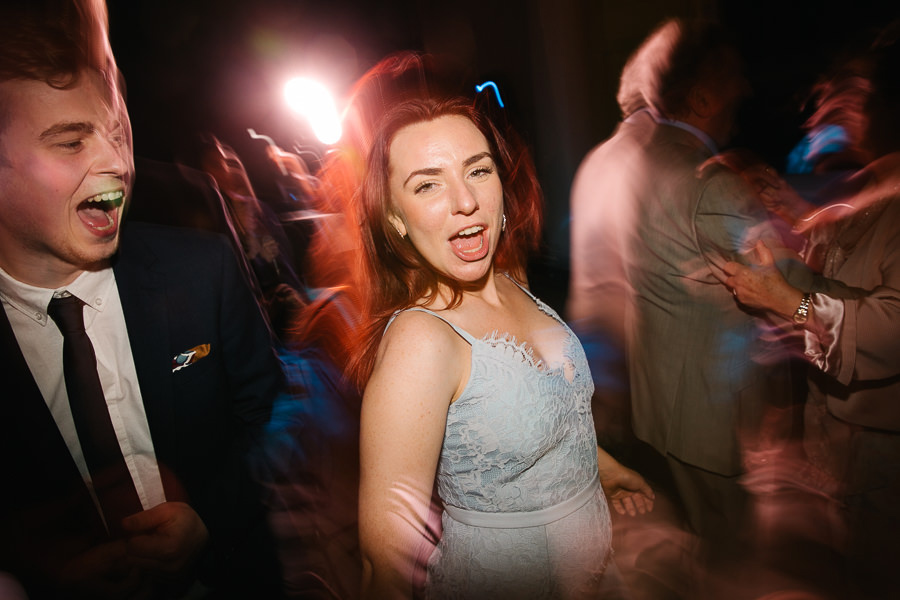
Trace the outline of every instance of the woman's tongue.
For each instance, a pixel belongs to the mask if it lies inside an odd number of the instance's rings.
[[[451,239],[450,242],[455,254],[465,260],[470,260],[477,255],[482,248],[484,243],[484,233],[483,230],[474,234],[466,235],[458,235]]]

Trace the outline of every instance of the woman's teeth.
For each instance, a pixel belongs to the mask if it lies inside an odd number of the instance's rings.
[[[478,225],[479,226],[472,226],[461,231],[456,235],[463,236],[470,235],[478,233],[484,229],[482,226]]]

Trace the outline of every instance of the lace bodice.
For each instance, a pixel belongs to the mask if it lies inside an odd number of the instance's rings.
[[[590,407],[593,385],[584,352],[577,339],[552,308],[532,296],[540,310],[554,319],[567,333],[562,364],[550,365],[535,359],[528,345],[505,334],[494,333],[479,340],[462,329],[450,324],[472,347],[471,376],[462,394],[449,408],[437,477],[440,498],[447,504],[465,509],[486,512],[513,512],[538,510],[557,504],[586,487],[597,474],[597,447]]]
[[[502,597],[542,600],[576,600],[602,598],[603,578],[611,557],[612,528],[606,500],[597,482],[597,446],[590,404],[593,385],[584,351],[573,333],[552,309],[522,288],[536,304],[565,334],[559,365],[536,360],[530,346],[498,331],[478,339],[436,313],[416,307],[447,322],[471,347],[471,376],[459,398],[449,406],[437,475],[438,492],[444,504],[442,538],[428,558],[424,596],[430,600],[461,598],[493,600]]]

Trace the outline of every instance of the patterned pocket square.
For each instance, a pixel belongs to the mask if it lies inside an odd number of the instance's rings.
[[[210,350],[210,344],[202,344],[175,356],[172,360],[172,371],[173,373],[181,369],[188,367],[209,354]]]

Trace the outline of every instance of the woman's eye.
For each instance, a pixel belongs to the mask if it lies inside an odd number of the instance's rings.
[[[489,166],[481,166],[483,167],[478,167],[471,172],[471,176],[477,178],[481,178],[489,175],[494,172],[493,168]]]
[[[422,193],[430,190],[434,188],[435,184],[431,182],[424,182],[417,185],[414,189],[414,193],[419,194],[417,193]]]

